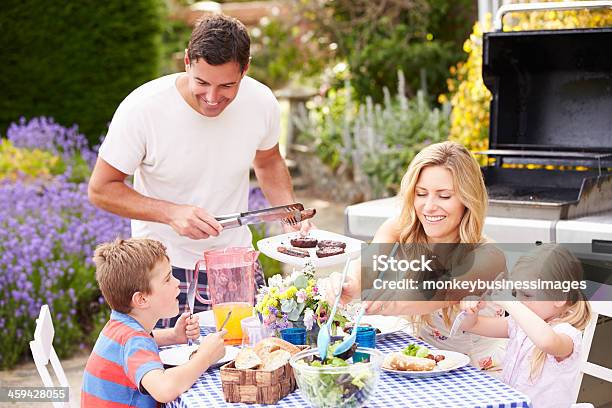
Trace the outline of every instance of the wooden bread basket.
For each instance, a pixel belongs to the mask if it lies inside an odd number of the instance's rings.
[[[224,397],[226,402],[236,403],[239,402],[246,403],[269,404],[274,404],[296,389],[296,383],[292,368],[289,362],[282,366],[274,370],[270,371],[259,369],[236,369],[234,360],[227,363],[221,367],[220,372]],[[308,346],[297,346],[302,350],[309,348]]]

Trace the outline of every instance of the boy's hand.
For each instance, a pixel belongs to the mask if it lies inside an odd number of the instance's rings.
[[[198,349],[198,354],[202,353],[202,354],[206,355],[208,361],[208,365],[214,364],[222,358],[225,354],[225,349],[223,337],[228,331],[224,329],[218,332],[212,333],[202,338],[200,345]]]
[[[182,343],[186,343],[188,339],[195,340],[199,338],[200,334],[199,319],[197,315],[191,315],[187,312],[182,314],[178,319],[174,327],[174,330],[177,344]]]

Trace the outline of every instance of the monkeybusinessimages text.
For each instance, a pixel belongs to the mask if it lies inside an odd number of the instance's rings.
[[[566,293],[572,290],[586,290],[586,281],[552,281],[539,279],[527,280],[514,280],[502,279],[493,281],[477,279],[471,280],[452,279],[448,280],[423,280],[406,277],[394,280],[384,279],[380,276],[373,281],[373,289],[382,290],[461,290],[473,292],[487,290],[493,291],[512,290],[559,290]],[[385,255],[373,255],[372,260],[372,269],[374,273],[395,272],[400,272],[405,274],[409,272],[432,272],[431,264],[434,259],[427,259],[426,255],[421,255],[419,259],[408,260],[404,259],[399,260]]]

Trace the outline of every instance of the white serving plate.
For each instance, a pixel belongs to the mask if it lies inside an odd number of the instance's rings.
[[[431,354],[438,355],[444,355],[446,359],[451,359],[455,364],[447,368],[440,368],[437,366],[431,371],[407,371],[395,370],[387,368],[383,363],[382,370],[389,373],[417,378],[428,377],[434,377],[439,376],[451,371],[464,367],[470,363],[470,359],[467,355],[457,352],[446,350],[430,350]]]
[[[346,243],[345,253],[341,254],[322,258],[316,256],[316,248],[300,248],[309,251],[310,257],[304,258],[289,255],[278,252],[277,247],[282,246],[291,248],[290,239],[297,238],[300,236],[299,232],[294,232],[275,236],[263,239],[257,242],[258,249],[264,254],[281,262],[300,267],[304,267],[309,260],[315,267],[326,267],[343,264],[349,256],[352,260],[360,255],[361,246],[364,242],[359,240],[325,230],[314,229],[309,231],[308,236],[320,240],[328,240],[341,241]]]
[[[410,322],[403,318],[395,316],[375,315],[364,315],[361,320],[361,323],[366,323],[370,325],[375,328],[380,330],[380,333],[377,334],[377,338],[402,331],[410,327]]]
[[[391,334],[409,329],[411,326],[410,322],[403,318],[395,316],[375,315],[364,315],[361,320],[360,326],[367,325],[379,330],[381,332],[376,334],[376,338],[381,338]],[[344,331],[343,329],[339,329],[338,335],[344,336],[349,334],[351,330]]]
[[[187,362],[191,353],[197,349],[200,345],[192,345],[190,346],[185,344],[175,347],[167,348],[160,351],[160,359],[164,365],[173,366],[181,365]],[[218,367],[232,360],[234,360],[240,349],[233,346],[225,346],[225,355],[216,363],[210,366],[213,367]]]

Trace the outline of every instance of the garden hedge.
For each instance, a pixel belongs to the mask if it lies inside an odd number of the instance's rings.
[[[8,125],[22,117],[30,118],[41,115],[53,117],[60,123],[69,124],[78,123],[92,145],[97,143],[121,100],[137,86],[157,76],[159,72],[163,5],[162,0],[118,0],[107,2],[80,0],[65,2],[38,0],[4,0],[0,17],[0,59],[2,63],[0,82],[2,93],[0,100],[0,134],[5,135]]]

